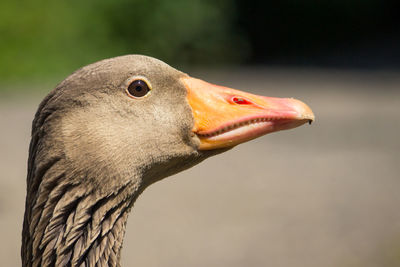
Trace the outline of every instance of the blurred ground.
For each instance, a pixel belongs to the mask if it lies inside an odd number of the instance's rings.
[[[309,104],[318,118],[313,125],[266,136],[238,147],[229,152],[208,160],[198,166],[151,186],[138,200],[130,217],[122,257],[122,266],[272,266],[276,267],[345,266],[400,266],[400,160],[400,73],[365,72],[361,73],[312,70],[238,69],[229,71],[213,73],[198,72],[197,76],[212,82],[267,95],[299,98]],[[20,96],[0,100],[0,123],[1,127],[0,150],[0,256],[3,266],[19,266],[20,236],[24,205],[26,165],[31,120],[42,95],[28,98]]]

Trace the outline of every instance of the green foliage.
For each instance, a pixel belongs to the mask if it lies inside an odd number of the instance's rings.
[[[229,0],[208,1],[196,0],[116,0],[112,1],[100,0],[80,1],[76,0],[64,1],[38,0],[1,1],[0,8],[0,81],[27,79],[64,74],[68,73],[81,66],[101,59],[126,54],[145,54],[159,58],[171,64],[182,64],[217,63],[241,60],[245,44],[232,27],[233,9]],[[240,49],[240,53],[235,52]]]

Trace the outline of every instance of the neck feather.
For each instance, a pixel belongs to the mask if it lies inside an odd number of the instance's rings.
[[[84,181],[83,177],[79,179],[71,179],[62,167],[63,159],[56,158],[40,166],[36,166],[35,170],[29,171],[28,178],[32,183],[28,188],[23,233],[22,256],[24,266],[118,266],[128,213],[138,193],[138,186],[129,181],[115,188],[110,192],[104,192],[75,181]],[[30,179],[29,175],[35,176]],[[32,182],[37,180],[41,182]]]

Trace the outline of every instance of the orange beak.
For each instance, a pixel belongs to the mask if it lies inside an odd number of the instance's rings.
[[[186,76],[180,80],[185,84],[188,93],[187,97],[193,113],[194,121],[194,126],[193,131],[200,139],[199,150],[207,150],[231,147],[269,133],[293,128],[314,120],[314,115],[311,109],[305,104],[298,100],[290,98],[276,98],[260,96],[225,87],[214,85],[201,80]]]

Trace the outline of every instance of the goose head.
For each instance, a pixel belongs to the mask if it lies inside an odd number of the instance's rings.
[[[239,144],[270,132],[292,128],[313,120],[314,116],[309,107],[298,100],[262,97],[205,82],[191,77],[154,58],[136,55],[120,57],[102,61],[82,68],[66,79],[55,91],[56,95],[46,104],[61,114],[59,122],[54,125],[65,150],[66,157],[76,165],[71,169],[93,169],[95,177],[112,177],[118,174],[126,179],[139,172],[142,179],[154,181],[189,167],[210,156],[222,152]],[[103,181],[97,181],[98,186],[111,184]]]
[[[161,179],[188,168],[213,155],[223,152],[239,144],[272,132],[293,128],[314,120],[314,115],[307,105],[295,99],[283,99],[259,96],[225,87],[214,85],[187,75],[154,58],[137,55],[130,55],[100,61],[79,69],[58,85],[41,103],[33,122],[28,168],[26,207],[23,234],[22,256],[25,266],[60,265],[64,264],[93,266],[100,262],[117,266],[127,215],[136,197],[149,185]]]

